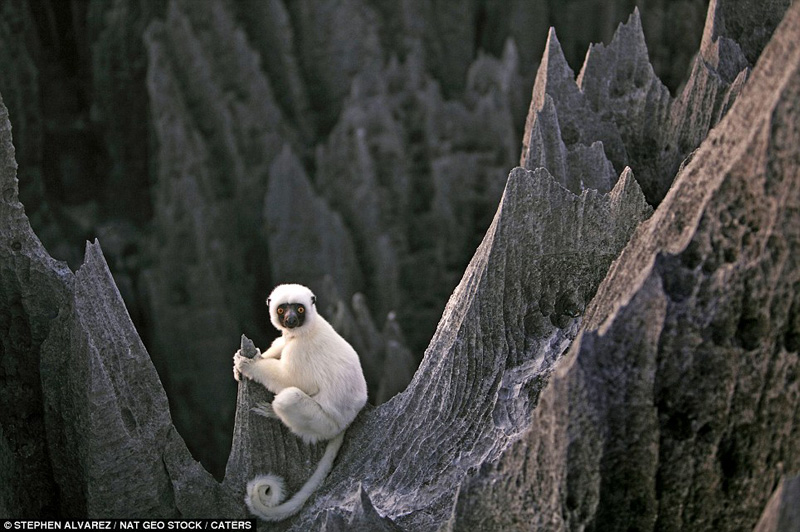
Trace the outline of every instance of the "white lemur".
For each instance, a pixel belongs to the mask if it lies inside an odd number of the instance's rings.
[[[245,502],[252,513],[266,520],[277,521],[295,514],[328,475],[342,443],[345,430],[365,404],[367,399],[367,388],[357,353],[315,309],[316,298],[308,288],[297,284],[286,284],[275,287],[267,300],[271,323],[283,333],[264,354],[258,353],[251,359],[241,355],[239,351],[234,355],[234,376],[238,382],[242,376],[260,383],[276,395],[272,403],[263,403],[253,410],[268,417],[277,417],[294,433],[308,443],[329,440],[325,452],[314,473],[297,493],[287,501],[283,502],[283,479],[275,475],[259,475],[248,483]]]

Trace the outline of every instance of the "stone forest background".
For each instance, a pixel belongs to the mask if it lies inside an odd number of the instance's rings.
[[[299,281],[322,293],[321,308],[344,312],[357,292],[364,296],[352,311],[367,324],[347,318],[351,341],[372,359],[367,368],[373,402],[382,401],[404,388],[424,352],[446,303],[491,221],[510,168],[517,165],[531,90],[550,26],[554,26],[568,62],[577,73],[590,43],[609,42],[617,26],[631,15],[636,2],[456,1],[161,1],[5,0],[0,8],[0,88],[13,125],[22,202],[36,232],[51,255],[76,269],[82,263],[85,241],[99,238],[120,292],[167,389],[175,422],[196,457],[221,476],[232,432],[235,384],[230,378],[230,358],[243,331],[263,346],[275,335],[263,304],[271,287],[280,282]],[[674,94],[685,82],[703,30],[708,1],[641,2],[642,23],[655,71]],[[382,376],[386,348],[397,367]]]

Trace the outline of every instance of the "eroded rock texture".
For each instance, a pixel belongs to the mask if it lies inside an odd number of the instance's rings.
[[[680,173],[660,208],[640,228],[609,272],[589,308],[582,330],[541,395],[528,434],[470,480],[461,493],[459,523],[466,527],[522,529],[534,528],[623,530],[752,529],[781,475],[798,471],[798,407],[800,400],[797,330],[800,181],[798,171],[800,76],[800,9],[792,8],[760,60],[740,99]]]
[[[800,499],[800,477],[783,478],[769,501],[758,523],[754,529],[755,532],[788,532],[796,528],[800,522],[800,511],[796,502]]]
[[[245,379],[239,385],[236,406],[236,422],[231,451],[222,485],[230,491],[240,503],[244,500],[246,484],[257,474],[273,473],[283,477],[287,493],[292,494],[299,490],[305,481],[313,472],[316,464],[324,453],[326,442],[311,446],[305,444],[277,419],[266,419],[251,409],[256,405],[266,402],[271,402],[274,397],[263,385]],[[252,340],[242,335],[240,346],[243,355],[252,358],[257,352]]]
[[[98,245],[87,244],[85,262],[72,278],[72,297],[60,311],[41,350],[42,387],[44,394],[44,412],[48,443],[55,481],[60,487],[60,514],[69,517],[135,516],[146,515],[165,517],[202,514],[203,507],[211,501],[234,512],[238,510],[233,498],[224,492],[209,473],[193,460],[171,422],[166,396],[150,359],[130,319]]]
[[[87,245],[85,262],[76,274],[49,256],[31,229],[18,198],[16,168],[7,113],[0,104],[2,212],[3,227],[0,266],[2,273],[2,389],[2,491],[3,516],[38,517],[165,516],[200,515],[210,502],[236,514],[241,508],[191,456],[171,423],[166,396],[151,361],[131,321],[98,244]]]
[[[496,456],[525,426],[553,362],[569,344],[576,332],[584,309],[610,263],[640,220],[651,212],[630,171],[625,172],[609,195],[600,195],[591,190],[577,196],[560,186],[544,168],[531,172],[519,168],[512,171],[496,217],[448,306],[421,366],[407,390],[376,411],[368,413],[350,429],[339,464],[314,505],[293,527],[299,530],[317,527],[331,519],[348,519],[350,500],[357,501],[356,512],[367,511],[365,500],[404,529],[435,529],[452,517],[460,482],[485,459]]]
[[[649,59],[639,11],[635,10],[626,24],[620,25],[608,46],[591,45],[577,80],[568,64],[555,32],[551,29],[542,61],[539,66],[526,125],[520,164],[529,169],[544,166],[565,186],[576,192],[585,187],[607,190],[613,183],[613,167],[618,173],[627,164],[633,168],[649,202],[655,206],[663,199],[681,163],[700,143],[725,114],[741,91],[755,58],[786,9],[788,2],[773,2],[734,9],[732,3],[712,1],[709,6],[703,38],[689,78],[679,96],[673,98],[654,72]],[[737,43],[736,36],[746,40],[745,50]]]
[[[52,516],[58,514],[58,503],[51,464],[48,454],[39,361],[42,344],[49,334],[51,321],[57,316],[68,295],[71,271],[62,263],[58,263],[49,256],[30,227],[22,205],[18,200],[16,170],[10,125],[5,105],[0,105],[0,211],[3,230],[0,236],[0,323],[2,327],[2,347],[0,365],[3,385],[0,389],[2,434],[0,447],[3,458],[2,481],[2,500],[10,516],[18,508],[33,516]]]

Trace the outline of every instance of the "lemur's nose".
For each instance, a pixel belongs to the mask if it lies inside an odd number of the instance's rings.
[[[289,312],[285,320],[285,325],[289,328],[293,328],[299,325],[299,319],[297,315],[293,312]]]

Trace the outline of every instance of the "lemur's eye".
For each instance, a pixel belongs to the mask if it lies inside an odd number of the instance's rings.
[[[278,314],[281,315],[284,313],[284,309],[282,308],[278,308],[277,311]]]
[[[297,311],[297,312],[301,314],[304,313],[305,310],[303,306],[298,306]]]

